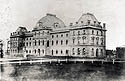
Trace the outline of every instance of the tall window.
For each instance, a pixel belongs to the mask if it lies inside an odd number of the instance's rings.
[[[52,35],[52,38],[54,38],[54,35]]]
[[[80,55],[80,48],[77,49],[78,55]]]
[[[52,47],[54,45],[54,41],[52,39]]]
[[[85,55],[85,48],[83,48],[82,51],[82,55]]]
[[[29,46],[31,46],[31,42],[29,42]]]
[[[61,40],[61,46],[63,44],[63,40]]]
[[[38,53],[40,57],[40,49],[38,49]]]
[[[61,34],[61,37],[63,37],[63,34]]]
[[[66,37],[68,37],[68,34],[66,34]]]
[[[40,39],[38,43],[39,43],[40,46]]]
[[[73,36],[75,36],[75,31],[73,31]]]
[[[74,48],[72,50],[72,54],[75,55]]]
[[[94,41],[95,37],[91,37],[92,42],[94,45]]]
[[[73,38],[73,45],[75,42],[75,38]]]
[[[98,49],[96,49],[96,57],[98,57]]]
[[[80,37],[77,37],[78,41],[78,44],[80,44]]]
[[[84,45],[86,38],[84,35],[82,38],[83,42]]]
[[[56,50],[56,54],[58,54],[58,50]]]
[[[68,50],[66,50],[66,54],[68,55]]]
[[[98,32],[97,30],[97,34],[98,36]]]
[[[80,35],[80,31],[78,31],[78,35]]]
[[[103,38],[101,38],[101,45],[103,45]]]
[[[68,44],[68,40],[66,40],[66,46]]]
[[[44,44],[44,39],[43,41],[43,46]]]
[[[90,56],[94,56],[94,49],[92,47],[92,55]]]
[[[36,54],[36,49],[34,50],[35,52]]]
[[[99,45],[99,37],[97,37],[96,40],[96,44]]]
[[[101,55],[103,55],[103,49],[101,49]]]
[[[44,53],[44,48],[42,51],[43,55]]]
[[[47,40],[47,47],[49,47],[49,40]]]
[[[86,30],[83,30],[83,34],[86,34],[85,31]]]
[[[94,35],[94,30],[92,30],[92,35]]]
[[[62,49],[61,51],[61,55],[63,53]]]
[[[58,38],[58,35],[55,36]]]
[[[53,49],[52,51],[52,56],[53,54]]]
[[[56,40],[56,45],[58,45],[58,40]]]

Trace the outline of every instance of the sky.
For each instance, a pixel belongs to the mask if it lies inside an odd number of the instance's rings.
[[[94,14],[95,16],[98,20],[99,21],[103,23],[106,23],[106,30],[107,28],[106,37],[106,48],[109,49],[115,49],[116,47],[125,45],[125,37],[124,39],[125,33],[125,0],[0,0],[0,39],[4,40],[4,47],[6,44],[6,40],[10,37],[10,33],[16,31],[16,29],[20,26],[27,27],[28,30],[32,30],[35,26],[39,19],[40,19],[46,15],[46,13],[49,13],[56,14],[58,18],[59,18],[64,21],[64,22],[68,27],[69,23],[74,23],[80,18],[83,13],[87,13],[88,12]]]

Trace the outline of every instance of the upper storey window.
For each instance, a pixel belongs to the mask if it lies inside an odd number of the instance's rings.
[[[75,31],[73,31],[73,36],[75,36]]]
[[[83,30],[83,34],[86,34],[85,30]]]
[[[97,36],[99,34],[98,30],[97,32]]]
[[[52,35],[52,38],[54,38],[54,35]]]
[[[92,35],[94,35],[94,30],[92,30]]]
[[[59,23],[54,23],[54,27],[58,27],[59,25]]]
[[[78,31],[78,35],[80,35],[80,31]]]
[[[41,22],[39,22],[38,25],[41,26],[44,24]]]

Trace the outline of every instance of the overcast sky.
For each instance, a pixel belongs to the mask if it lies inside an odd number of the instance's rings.
[[[106,23],[107,32],[106,47],[108,49],[114,49],[118,46],[120,46],[125,45],[125,0],[0,0],[0,39],[4,40],[4,41],[8,38],[9,38],[10,33],[15,31],[19,26],[23,26],[27,27],[28,30],[32,30],[34,26],[35,26],[37,21],[48,13],[56,14],[57,16],[58,17],[64,21],[66,25],[69,25],[70,22],[74,22],[73,23],[77,21],[83,13],[88,13],[86,12],[92,13],[95,15],[99,22],[100,21]]]

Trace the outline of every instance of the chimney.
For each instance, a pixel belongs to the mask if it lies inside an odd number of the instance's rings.
[[[103,29],[105,29],[106,25],[106,23],[103,23]]]

